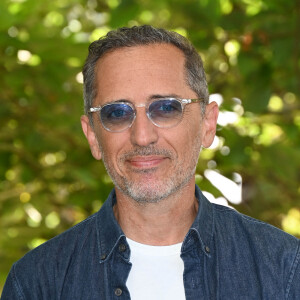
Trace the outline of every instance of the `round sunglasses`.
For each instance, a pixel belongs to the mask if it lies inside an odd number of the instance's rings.
[[[196,102],[204,101],[201,99],[192,99],[170,98],[161,98],[146,104],[133,105],[132,103],[124,101],[119,101],[105,104],[104,106],[93,107],[89,109],[89,113],[97,112],[100,120],[103,126],[107,131],[114,132],[121,132],[131,127],[136,117],[136,107],[145,107],[147,116],[149,119],[155,126],[163,128],[170,128],[176,126],[181,121],[185,105]]]

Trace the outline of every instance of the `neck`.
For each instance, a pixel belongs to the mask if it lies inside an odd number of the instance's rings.
[[[173,195],[171,195],[157,203],[145,203],[141,204],[125,196],[120,190],[116,189],[117,202],[114,208],[114,214],[125,235],[129,238],[140,243],[151,245],[170,245],[182,242],[193,222],[197,214],[198,208],[198,202],[195,196],[195,182],[191,182]]]

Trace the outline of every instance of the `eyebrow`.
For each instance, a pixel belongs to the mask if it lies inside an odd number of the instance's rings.
[[[147,98],[150,100],[152,100],[164,98],[180,98],[179,95],[175,94],[153,94],[155,95],[151,95],[151,96]]]
[[[103,104],[102,106],[109,104],[118,103],[122,103],[123,102],[128,103],[132,103],[130,100],[126,99],[119,99],[115,100],[112,100]]]

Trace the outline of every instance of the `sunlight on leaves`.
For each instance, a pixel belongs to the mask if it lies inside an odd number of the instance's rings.
[[[22,203],[26,203],[30,201],[31,197],[31,194],[27,192],[22,192],[20,195],[20,200]]]
[[[60,13],[56,11],[52,11],[48,13],[44,19],[44,21],[43,22],[46,27],[50,27],[54,26],[58,27],[62,25],[64,22],[64,16]]]
[[[229,67],[227,63],[225,62],[221,62],[221,64],[220,62],[218,67],[220,71],[220,72],[225,73],[229,70]]]
[[[284,97],[284,101],[289,104],[294,104],[296,101],[296,95],[293,93],[289,92],[285,94]]]
[[[83,74],[84,73],[80,72],[76,75],[76,80],[78,83],[83,84]]]
[[[13,26],[8,29],[8,34],[9,36],[15,38],[13,37],[17,37],[17,36],[19,32],[20,31],[16,28],[18,27]]]
[[[204,175],[215,187],[221,191],[224,196],[228,199],[228,201],[234,204],[240,204],[242,201],[242,178],[240,174],[236,173],[234,175],[234,181],[228,178],[216,171],[207,169],[206,171],[205,169]]]
[[[82,63],[80,59],[76,57],[72,57],[68,58],[66,62],[68,66],[69,65],[71,67],[81,67]]]
[[[31,250],[37,247],[47,241],[46,239],[40,238],[35,238],[31,240],[28,244],[29,249],[31,249]]]
[[[94,30],[93,31],[90,36],[90,42],[92,42],[99,39],[100,38],[106,35],[111,29],[109,27],[105,26],[98,28]]]
[[[180,28],[175,28],[171,31],[174,31],[185,37],[187,37],[187,30],[185,28],[179,27]]]
[[[220,111],[219,114],[218,120],[218,124],[222,126],[227,126],[229,124],[233,124],[237,122],[239,118],[239,116],[236,112],[226,111]]]
[[[54,211],[50,213],[45,217],[45,224],[48,228],[52,229],[57,227],[60,223],[60,219],[59,215],[55,212]]]
[[[28,225],[31,227],[38,227],[40,224],[42,220],[42,216],[38,210],[32,205],[27,203],[27,204],[24,205],[25,212],[26,212],[28,216],[27,221]]]
[[[14,170],[10,169],[11,170],[7,170],[5,174],[6,179],[10,181],[13,181],[16,177],[17,174],[16,173]]]
[[[226,42],[224,46],[225,53],[230,57],[232,56],[236,56],[239,53],[240,49],[240,43],[236,40],[231,40],[227,42]]]
[[[296,112],[294,118],[293,118],[295,126],[296,125],[300,130],[300,111],[298,112]]]
[[[230,14],[232,12],[233,6],[230,0],[220,0],[220,4],[221,10],[223,14]]]
[[[95,213],[101,208],[102,204],[103,203],[99,200],[94,200],[92,204],[93,210],[94,214]]]
[[[32,55],[30,51],[26,50],[19,50],[17,54],[18,59],[20,63],[24,63],[28,62]]]
[[[208,192],[204,191],[203,194],[211,203],[215,203],[216,204],[225,206],[229,206],[228,201],[223,197],[217,197],[217,198],[212,194]]]
[[[35,54],[34,53],[28,61],[27,64],[30,66],[37,66],[41,64],[41,58],[37,55]]]
[[[224,41],[226,39],[227,35],[225,30],[221,27],[218,27],[214,28],[214,34],[217,39],[221,41]]]
[[[120,5],[121,1],[122,0],[106,0],[107,5],[112,9],[114,9],[118,7]]]
[[[219,107],[220,107],[224,100],[223,96],[221,94],[217,93],[215,94],[210,94],[209,98],[209,102],[213,102],[213,101],[217,103]]]
[[[41,59],[38,55],[34,54],[27,50],[19,50],[17,54],[19,63],[22,64],[26,64],[32,66],[37,66],[41,63]]]
[[[223,147],[225,140],[223,137],[218,137],[217,134],[214,138],[213,142],[209,148],[207,149],[213,149],[217,150]]]
[[[285,215],[282,221],[282,226],[285,231],[293,235],[295,235],[300,236],[300,210],[295,208],[293,208],[289,210],[287,215]]]
[[[224,156],[226,156],[230,154],[230,148],[227,146],[223,146],[222,148],[221,146],[220,153]]]
[[[283,103],[282,99],[278,96],[276,95],[272,95],[269,101],[268,106],[269,110],[272,111],[277,112],[282,111],[283,107]]]
[[[279,140],[283,138],[284,134],[284,133],[280,126],[270,123],[266,123],[262,125],[262,131],[260,135],[256,137],[255,141],[257,144],[261,144],[265,146],[268,146],[279,141]]]
[[[8,10],[12,15],[16,15],[17,14],[21,11],[22,7],[22,4],[20,3],[13,3],[8,6]]]
[[[69,23],[68,28],[69,26],[70,31],[74,33],[77,32],[78,32],[82,29],[82,25],[81,24],[78,20],[74,19],[72,19]]]
[[[11,228],[13,227],[9,228],[8,227],[7,234],[8,236],[13,239],[14,238],[16,238],[19,234],[19,230],[15,228]]]
[[[57,151],[59,152],[52,153],[48,153],[44,154],[40,157],[39,161],[42,165],[46,167],[48,166],[52,166],[62,162],[66,159],[66,153],[63,151]]]
[[[234,124],[238,132],[241,136],[245,136],[254,137],[260,134],[261,130],[259,125],[256,123],[254,118],[253,117],[251,118],[244,116],[246,117],[240,117],[235,124]]]
[[[250,16],[253,16],[261,12],[261,10],[265,7],[265,3],[263,1],[259,0],[241,0],[247,5],[246,10],[246,14]]]
[[[203,149],[200,153],[200,158],[203,160],[209,160],[213,158],[214,156],[215,151],[212,149]]]
[[[150,23],[153,19],[154,16],[152,12],[147,10],[146,10],[142,12],[139,17],[140,21],[144,23]]]
[[[159,11],[158,16],[160,20],[161,21],[165,22],[169,20],[171,16],[171,12],[167,9],[163,9]]]
[[[30,35],[28,31],[26,30],[20,30],[18,35],[17,38],[22,42],[26,42],[30,39]]]

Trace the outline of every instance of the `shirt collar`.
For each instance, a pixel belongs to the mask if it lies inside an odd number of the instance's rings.
[[[204,196],[197,185],[195,187],[195,195],[199,203],[199,207],[197,215],[189,231],[184,240],[182,247],[182,252],[188,251],[191,248],[195,247],[195,242],[200,243],[200,247],[206,255],[210,256],[210,249],[212,248],[213,230],[213,222],[214,222],[212,205]],[[100,261],[103,262],[110,256],[114,249],[119,243],[122,238],[126,244],[125,235],[114,216],[113,207],[116,201],[116,197],[115,190],[113,189],[97,215],[97,225],[98,245],[100,256]]]
[[[196,217],[189,231],[184,240],[182,248],[182,253],[191,249],[189,248],[195,247],[195,243],[199,243],[201,250],[206,254],[204,255],[210,256],[212,247],[213,237],[214,219],[213,206],[202,193],[198,186],[196,184],[195,189],[195,195],[198,201],[199,205],[198,212]]]
[[[97,225],[98,245],[100,256],[100,262],[104,262],[105,260],[109,258],[114,249],[119,243],[120,239],[125,239],[125,235],[119,225],[114,215],[113,210],[113,206],[116,201],[116,197],[115,190],[113,189],[99,211],[97,217]]]

